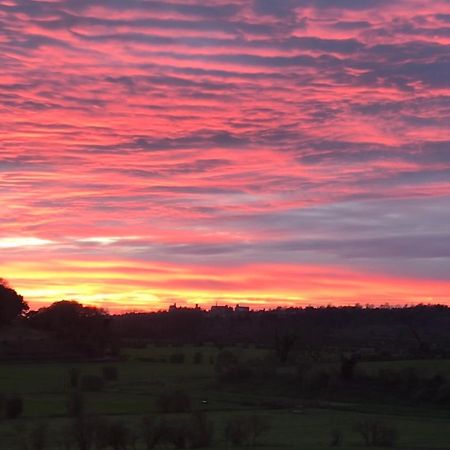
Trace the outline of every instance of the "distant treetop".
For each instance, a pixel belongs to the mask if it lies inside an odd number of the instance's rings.
[[[0,326],[6,325],[10,323],[15,319],[21,316],[24,312],[28,311],[29,307],[28,304],[24,301],[23,296],[19,295],[14,289],[10,287],[8,283],[4,279],[0,278]]]

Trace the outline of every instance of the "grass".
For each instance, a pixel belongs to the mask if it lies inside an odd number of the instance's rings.
[[[434,359],[430,360],[411,360],[389,361],[381,361],[365,362],[360,364],[360,367],[370,374],[377,374],[380,370],[387,369],[394,371],[399,371],[407,369],[414,369],[419,374],[425,376],[431,376],[439,374],[450,378],[450,360],[443,360]]]
[[[251,385],[243,385],[238,388],[224,388],[216,383],[210,358],[215,358],[217,351],[214,347],[150,347],[142,349],[126,349],[127,360],[116,363],[119,370],[119,380],[108,383],[103,392],[85,394],[87,411],[96,415],[105,415],[122,419],[138,425],[143,416],[156,414],[156,400],[159,394],[165,390],[181,388],[190,393],[194,410],[205,410],[216,425],[216,448],[224,448],[225,444],[221,437],[224,424],[231,415],[250,413],[265,416],[271,424],[271,430],[260,443],[265,450],[276,449],[294,449],[317,450],[330,448],[331,433],[333,429],[340,429],[344,437],[344,444],[341,449],[353,449],[362,446],[361,438],[353,431],[354,424],[361,419],[372,417],[396,425],[401,433],[400,448],[442,449],[450,446],[450,416],[449,412],[377,404],[323,403],[295,412],[293,408],[270,408],[271,400],[279,400],[277,390],[270,388],[254,390]],[[69,368],[76,367],[84,374],[101,374],[102,363],[89,363],[65,364],[61,363],[23,364],[8,363],[0,365],[0,393],[20,393],[24,397],[25,407],[23,417],[16,421],[3,420],[0,424],[0,448],[14,450],[13,441],[14,428],[29,427],[37,420],[46,420],[52,429],[57,430],[67,423],[66,408]],[[395,370],[411,366],[431,371],[441,369],[450,370],[450,361],[439,362],[435,361],[391,361],[384,363],[364,363],[364,369],[376,371],[388,367]],[[264,350],[252,348],[240,348],[239,352],[245,357],[252,358],[266,354]],[[148,359],[169,361],[172,353],[184,353],[186,362],[182,364],[166,362],[148,362]],[[204,354],[202,364],[193,364],[193,356],[198,350]]]

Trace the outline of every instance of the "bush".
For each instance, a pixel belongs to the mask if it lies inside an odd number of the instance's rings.
[[[103,367],[102,368],[102,376],[105,381],[114,381],[118,380],[118,371],[117,367],[113,366],[105,366]]]
[[[446,384],[441,385],[437,390],[434,396],[434,402],[435,402],[441,405],[449,405],[450,403],[450,383],[446,383]]]
[[[84,411],[84,398],[82,393],[78,391],[73,391],[68,394],[67,403],[67,410],[68,416],[75,417],[79,417],[83,415]]]
[[[190,427],[192,435],[191,438],[191,448],[203,448],[210,447],[212,444],[214,432],[214,426],[213,422],[208,419],[205,413],[198,413],[193,415],[190,422]]]
[[[193,359],[194,364],[202,364],[203,360],[203,353],[198,351],[198,352],[195,353]]]
[[[68,374],[69,386],[73,388],[77,388],[79,385],[80,378],[81,374],[81,371],[77,368],[72,368],[68,370]]]
[[[81,378],[81,387],[83,391],[92,392],[97,392],[102,390],[104,386],[104,382],[103,378],[96,375],[83,375]]]
[[[165,422],[157,422],[154,418],[148,417],[144,417],[142,424],[142,435],[144,443],[146,450],[152,450],[162,441],[166,434],[166,426]]]
[[[176,421],[172,420],[172,422],[164,423],[163,436],[163,442],[173,445],[177,449],[183,449],[190,448],[191,431],[188,424],[185,420],[180,419]]]
[[[11,419],[16,419],[22,415],[23,411],[23,400],[21,396],[17,395],[7,399],[5,405],[5,410],[6,418]]]
[[[47,447],[48,435],[48,429],[47,424],[43,423],[39,423],[34,425],[29,434],[29,450],[43,450]]]
[[[330,445],[333,447],[340,447],[343,443],[343,435],[342,430],[338,429],[335,429],[331,431],[331,436]]]
[[[428,386],[424,386],[419,388],[413,393],[412,394],[412,400],[413,400],[420,403],[424,403],[428,402],[434,397],[435,397],[436,393],[434,389]]]
[[[92,447],[98,450],[110,449],[115,450],[125,450],[133,448],[136,448],[136,436],[132,429],[124,422],[120,421],[112,421],[102,417],[98,418],[94,418],[90,420],[91,429],[90,431],[91,443]]]
[[[75,447],[79,450],[104,450],[108,449],[115,450],[126,450],[131,448],[135,448],[136,438],[131,429],[124,422],[118,421],[112,421],[101,418],[78,418],[72,423],[72,427],[69,431],[69,438],[75,442]],[[60,441],[64,448],[70,449],[70,439],[66,439],[62,442]]]
[[[248,433],[243,423],[239,417],[232,417],[227,421],[224,432],[225,436],[225,442],[233,444],[231,445],[237,446],[244,445],[247,441],[248,437]]]
[[[74,446],[73,445],[73,433],[72,428],[70,425],[66,425],[60,429],[55,440],[56,444],[57,444],[59,449],[64,450],[73,450]]]
[[[340,374],[342,379],[346,381],[351,381],[355,378],[355,374],[356,368],[358,362],[358,358],[354,355],[350,356],[341,355],[341,359]]]
[[[254,364],[247,362],[241,362],[235,354],[230,351],[224,350],[218,353],[215,367],[217,376],[219,381],[229,383],[237,383],[246,381],[254,377]]]
[[[120,421],[116,421],[109,424],[108,428],[107,426],[108,436],[109,436],[107,441],[110,447],[114,450],[118,450],[127,449],[131,443],[133,439],[132,433],[129,427],[125,423]]]
[[[7,400],[5,395],[2,393],[0,393],[0,418],[4,416],[5,415],[6,403]]]
[[[331,379],[332,379],[331,374],[325,369],[315,368],[311,368],[304,376],[302,382],[302,386],[305,391],[310,392],[316,393],[325,390],[329,387]]]
[[[235,446],[248,445],[254,446],[262,435],[266,433],[270,429],[270,425],[266,419],[258,415],[247,415],[245,416],[235,416],[230,418],[226,424],[225,429],[225,439],[227,443],[230,443]]]
[[[92,449],[93,444],[95,440],[97,427],[95,421],[89,420],[85,418],[81,417],[75,419],[72,424],[69,431],[70,435],[72,439],[75,443],[75,447],[79,450],[88,450]]]
[[[366,446],[393,447],[395,446],[398,440],[398,431],[394,426],[385,424],[375,419],[367,419],[357,423],[354,428],[362,437]]]
[[[97,417],[92,420],[93,429],[92,434],[93,445],[96,450],[102,450],[108,448],[110,441],[110,422],[107,420],[100,417]]]
[[[183,364],[185,361],[185,357],[184,353],[175,353],[170,356],[170,362],[176,364]]]
[[[239,364],[239,360],[235,353],[226,350],[222,350],[217,354],[216,361],[216,371],[219,375],[223,373],[228,371],[230,367],[234,367]]]
[[[177,390],[172,392],[165,392],[160,395],[157,400],[157,407],[160,412],[165,413],[178,413],[187,412],[191,410],[191,401],[189,395],[185,392],[181,390]]]
[[[208,448],[212,445],[214,427],[212,422],[208,420],[204,413],[193,414],[189,419],[181,418],[167,422],[163,421],[159,425],[153,432],[147,446],[148,450],[154,448],[158,443],[167,444],[178,449],[189,449]]]

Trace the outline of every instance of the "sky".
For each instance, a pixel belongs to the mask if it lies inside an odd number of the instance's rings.
[[[257,308],[312,305],[450,303],[450,0],[29,0],[0,0],[0,274],[35,308],[61,299],[74,299],[116,311],[153,310],[177,305],[245,304]]]

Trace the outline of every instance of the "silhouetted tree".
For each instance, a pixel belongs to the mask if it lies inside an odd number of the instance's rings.
[[[17,293],[14,289],[12,289],[4,279],[0,278],[0,326],[9,324],[13,320],[21,315],[29,309],[28,305],[24,300],[22,296]]]
[[[82,391],[89,392],[98,392],[102,390],[104,386],[104,379],[101,377],[96,375],[90,374],[86,374],[81,377],[80,382],[81,387]]]
[[[291,334],[285,334],[281,336],[277,334],[275,338],[275,349],[281,364],[285,364],[288,360],[289,354],[293,348],[296,341],[295,335]]]
[[[79,368],[73,367],[68,370],[68,376],[69,386],[72,388],[76,388],[78,387],[81,375],[81,372]]]
[[[354,355],[350,356],[350,357],[343,355],[341,357],[341,377],[346,381],[352,381],[354,377],[356,365],[358,361],[358,358]]]
[[[118,367],[114,366],[103,366],[102,369],[102,376],[105,381],[117,381],[119,377]]]
[[[74,417],[81,417],[84,412],[84,398],[82,393],[78,391],[72,391],[68,393],[67,402],[67,412],[69,416]]]
[[[399,434],[397,428],[393,425],[383,423],[376,419],[368,418],[355,424],[354,430],[360,434],[366,446],[387,447],[394,447],[398,440]]]
[[[21,396],[17,395],[16,395],[7,399],[5,407],[6,413],[6,417],[9,419],[16,419],[20,417],[22,415],[23,411],[23,400]]]
[[[52,304],[48,307],[39,309],[35,314],[30,317],[30,321],[33,326],[37,328],[52,332],[57,338],[62,340],[68,344],[75,350],[92,356],[102,354],[110,344],[112,339],[109,329],[110,317],[105,310],[91,306],[85,306],[75,301],[61,301]]]
[[[187,412],[191,410],[191,398],[185,391],[181,390],[176,390],[174,391],[167,391],[160,394],[157,399],[157,407],[160,412],[167,413],[178,413]]]
[[[163,436],[161,422],[157,422],[153,417],[145,417],[142,421],[142,435],[144,443],[146,450],[151,450],[155,448],[158,444]]]
[[[236,416],[229,418],[225,426],[224,433],[226,442],[236,446],[248,445],[252,446],[256,445],[260,437],[266,433],[267,433],[270,428],[270,424],[267,419],[259,415],[251,414],[252,415]]]

